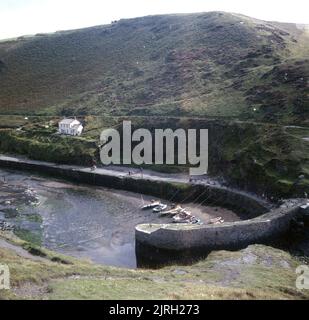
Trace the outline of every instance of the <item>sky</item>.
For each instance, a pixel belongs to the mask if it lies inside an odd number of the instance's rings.
[[[130,18],[156,14],[181,13],[187,13],[213,11],[223,11],[239,13],[264,20],[268,20],[284,22],[292,22],[302,24],[309,24],[309,0],[291,0],[287,1],[283,0],[0,0],[0,39],[4,39],[23,35],[50,32],[80,28],[110,23],[111,21],[123,18]]]

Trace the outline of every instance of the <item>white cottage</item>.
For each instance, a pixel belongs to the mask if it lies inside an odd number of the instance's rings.
[[[63,119],[63,120],[59,122],[59,133],[61,134],[65,134],[69,135],[78,136],[82,134],[83,128],[82,124],[77,120],[75,119]]]

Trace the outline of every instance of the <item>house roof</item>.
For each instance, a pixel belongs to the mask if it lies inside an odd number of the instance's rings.
[[[77,122],[79,124],[81,123],[77,120],[75,119],[71,119],[67,118],[69,119],[64,119],[59,122],[61,124],[70,124],[74,122]]]
[[[80,123],[78,124],[76,124],[71,127],[76,129],[78,129],[76,128],[82,127]]]

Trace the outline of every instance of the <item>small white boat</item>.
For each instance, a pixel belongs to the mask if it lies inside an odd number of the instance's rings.
[[[216,217],[218,218],[213,218],[209,220],[210,225],[211,224],[215,224],[219,222],[219,221],[223,219],[220,217]]]
[[[221,218],[223,217],[216,217],[218,218],[213,218],[209,220],[209,224],[219,224],[224,222],[225,221]]]
[[[181,212],[173,217],[173,222],[178,223],[185,223],[189,222],[191,218],[193,218],[190,212],[184,211]]]
[[[158,212],[164,211],[167,207],[167,205],[165,204],[159,204],[159,205],[154,208],[153,207],[153,212],[160,213]]]
[[[173,222],[176,223],[189,223],[189,220],[184,218],[181,218],[177,216],[176,216],[174,217],[173,218]]]
[[[162,211],[161,213],[161,217],[162,216],[168,215],[173,216],[177,214],[178,214],[184,210],[181,206],[177,205],[179,206],[176,206],[176,207],[166,211]]]
[[[224,223],[224,220],[222,219],[218,220],[217,222],[213,223],[215,225]]]
[[[144,205],[140,208],[143,210],[145,210],[154,208],[160,205],[161,204],[160,201],[156,201],[152,200],[150,204]]]
[[[175,223],[179,223],[196,224],[203,224],[200,219],[199,219],[196,217],[191,215],[191,212],[189,212],[184,209],[182,212],[177,215],[173,217],[173,222]]]

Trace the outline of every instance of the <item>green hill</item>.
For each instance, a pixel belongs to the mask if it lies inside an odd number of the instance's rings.
[[[309,70],[309,33],[305,26],[261,21],[240,15],[219,12],[194,14],[151,16],[114,22],[110,25],[24,37],[0,42],[0,114],[74,115],[169,115],[188,117],[223,117],[272,122],[299,123],[309,122],[309,111],[307,86]]]

